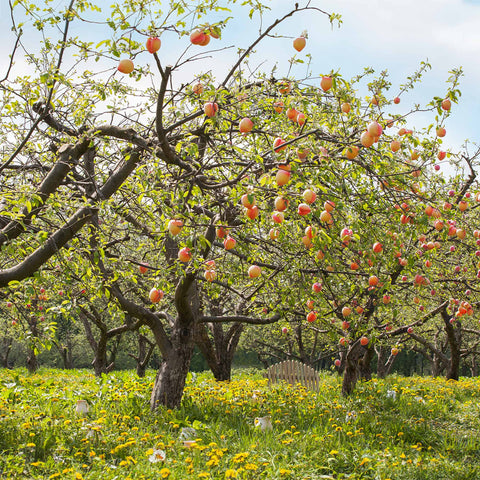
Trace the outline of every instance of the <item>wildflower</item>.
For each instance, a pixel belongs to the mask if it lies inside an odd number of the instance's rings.
[[[158,449],[154,449],[152,454],[149,457],[149,461],[152,463],[162,462],[165,460],[166,456],[165,452],[162,450]]]
[[[168,478],[171,472],[170,471],[168,468],[162,468],[160,471],[160,477],[163,478]]]
[[[75,410],[77,414],[85,416],[88,414],[89,410],[89,406],[86,400],[77,400]]]
[[[355,421],[357,418],[357,413],[354,411],[350,411],[352,412],[347,412],[345,419],[346,424],[347,423],[351,421]]]
[[[195,440],[183,440],[183,446],[187,448],[191,448],[195,446],[197,444]]]
[[[386,396],[387,398],[391,398],[393,400],[397,399],[396,398],[396,391],[394,390],[388,390]]]
[[[237,476],[237,471],[233,469],[228,469],[225,473],[225,478],[236,478]]]
[[[190,427],[183,427],[181,430],[179,437],[182,440],[191,440],[197,437],[197,432],[194,428]]]
[[[268,430],[271,431],[272,429],[271,417],[268,415],[269,416],[260,417],[256,417],[254,421],[255,427],[260,427],[262,432],[264,432]]]

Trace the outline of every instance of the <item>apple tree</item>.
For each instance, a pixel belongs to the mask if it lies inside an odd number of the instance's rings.
[[[123,331],[149,328],[163,358],[151,396],[151,406],[179,407],[195,341],[216,344],[211,365],[226,362],[245,324],[264,325],[285,320],[313,300],[309,322],[318,321],[334,340],[342,335],[345,348],[344,394],[352,391],[362,362],[367,363],[364,338],[400,316],[388,299],[397,291],[413,292],[415,279],[400,280],[405,267],[410,276],[418,266],[417,235],[429,222],[409,220],[437,192],[430,183],[447,112],[435,98],[429,109],[441,109],[435,120],[436,136],[407,129],[408,112],[396,119],[387,113],[389,84],[385,73],[376,78],[366,73],[347,82],[337,74],[301,77],[291,70],[278,78],[261,72],[248,64],[256,46],[285,25],[295,15],[329,15],[308,1],[284,13],[241,50],[222,80],[216,80],[211,71],[188,72],[193,61],[210,62],[230,25],[222,10],[228,7],[260,16],[268,7],[257,2],[209,1],[193,8],[189,2],[172,2],[161,7],[154,1],[114,3],[105,15],[92,3],[72,0],[60,15],[44,5],[17,2],[12,14],[17,40],[12,53],[12,66],[2,83],[4,160],[0,168],[3,177],[0,286],[6,299],[12,289],[29,282],[34,290],[62,262],[61,279],[68,279],[70,288],[88,292],[88,299],[76,298],[76,304],[86,316],[90,306],[105,303],[113,314],[120,311],[118,327]],[[14,60],[21,47],[29,53],[31,74],[14,78]],[[86,41],[73,34],[75,25],[101,28],[101,42]],[[38,42],[29,46],[23,33],[28,26],[38,29]],[[453,75],[447,96],[456,101],[458,73]],[[366,99],[357,93],[365,80],[371,95]],[[403,92],[412,89],[422,70],[402,87]],[[301,52],[305,40],[296,40],[288,47]],[[392,218],[408,218],[392,225]]]

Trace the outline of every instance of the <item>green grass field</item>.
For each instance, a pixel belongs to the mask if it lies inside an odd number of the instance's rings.
[[[321,378],[321,388],[318,394],[285,385],[270,387],[257,371],[238,372],[231,383],[216,383],[207,373],[189,380],[181,411],[161,410],[152,414],[149,409],[149,396],[154,376],[152,371],[143,379],[137,379],[133,372],[118,372],[99,379],[85,371],[43,370],[31,377],[23,370],[0,370],[0,478],[77,479],[229,479],[356,479],[401,480],[441,479],[478,480],[480,472],[480,379],[468,379],[452,382],[426,377],[391,377],[360,384],[352,397],[346,400],[340,396],[340,379],[325,373]],[[76,402],[80,399],[86,400],[91,408],[86,416],[76,413]],[[272,428],[263,431],[257,418],[269,416]]]

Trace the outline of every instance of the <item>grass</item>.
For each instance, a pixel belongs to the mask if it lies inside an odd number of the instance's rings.
[[[32,376],[21,370],[0,370],[0,478],[77,479],[229,479],[288,479],[463,480],[480,478],[480,379],[468,379],[452,382],[426,377],[391,377],[360,384],[350,399],[340,397],[340,380],[329,373],[322,375],[320,393],[307,392],[304,388],[281,385],[270,387],[258,372],[237,373],[231,383],[217,383],[206,373],[188,382],[182,407],[179,411],[162,409],[155,413],[149,412],[149,396],[154,378],[153,371],[140,380],[131,372],[118,372],[97,379],[88,371],[43,370]],[[87,399],[91,409],[85,417],[74,412],[77,399]],[[263,431],[255,425],[255,417],[271,416],[272,430]],[[193,445],[185,446],[184,439],[194,440]]]

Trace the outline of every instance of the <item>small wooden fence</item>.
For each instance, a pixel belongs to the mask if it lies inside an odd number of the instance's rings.
[[[298,361],[292,360],[287,360],[271,366],[270,365],[265,375],[268,379],[271,385],[280,381],[284,381],[292,385],[295,385],[299,383],[307,388],[307,389],[317,391],[319,390],[319,377],[316,371],[311,367]]]

